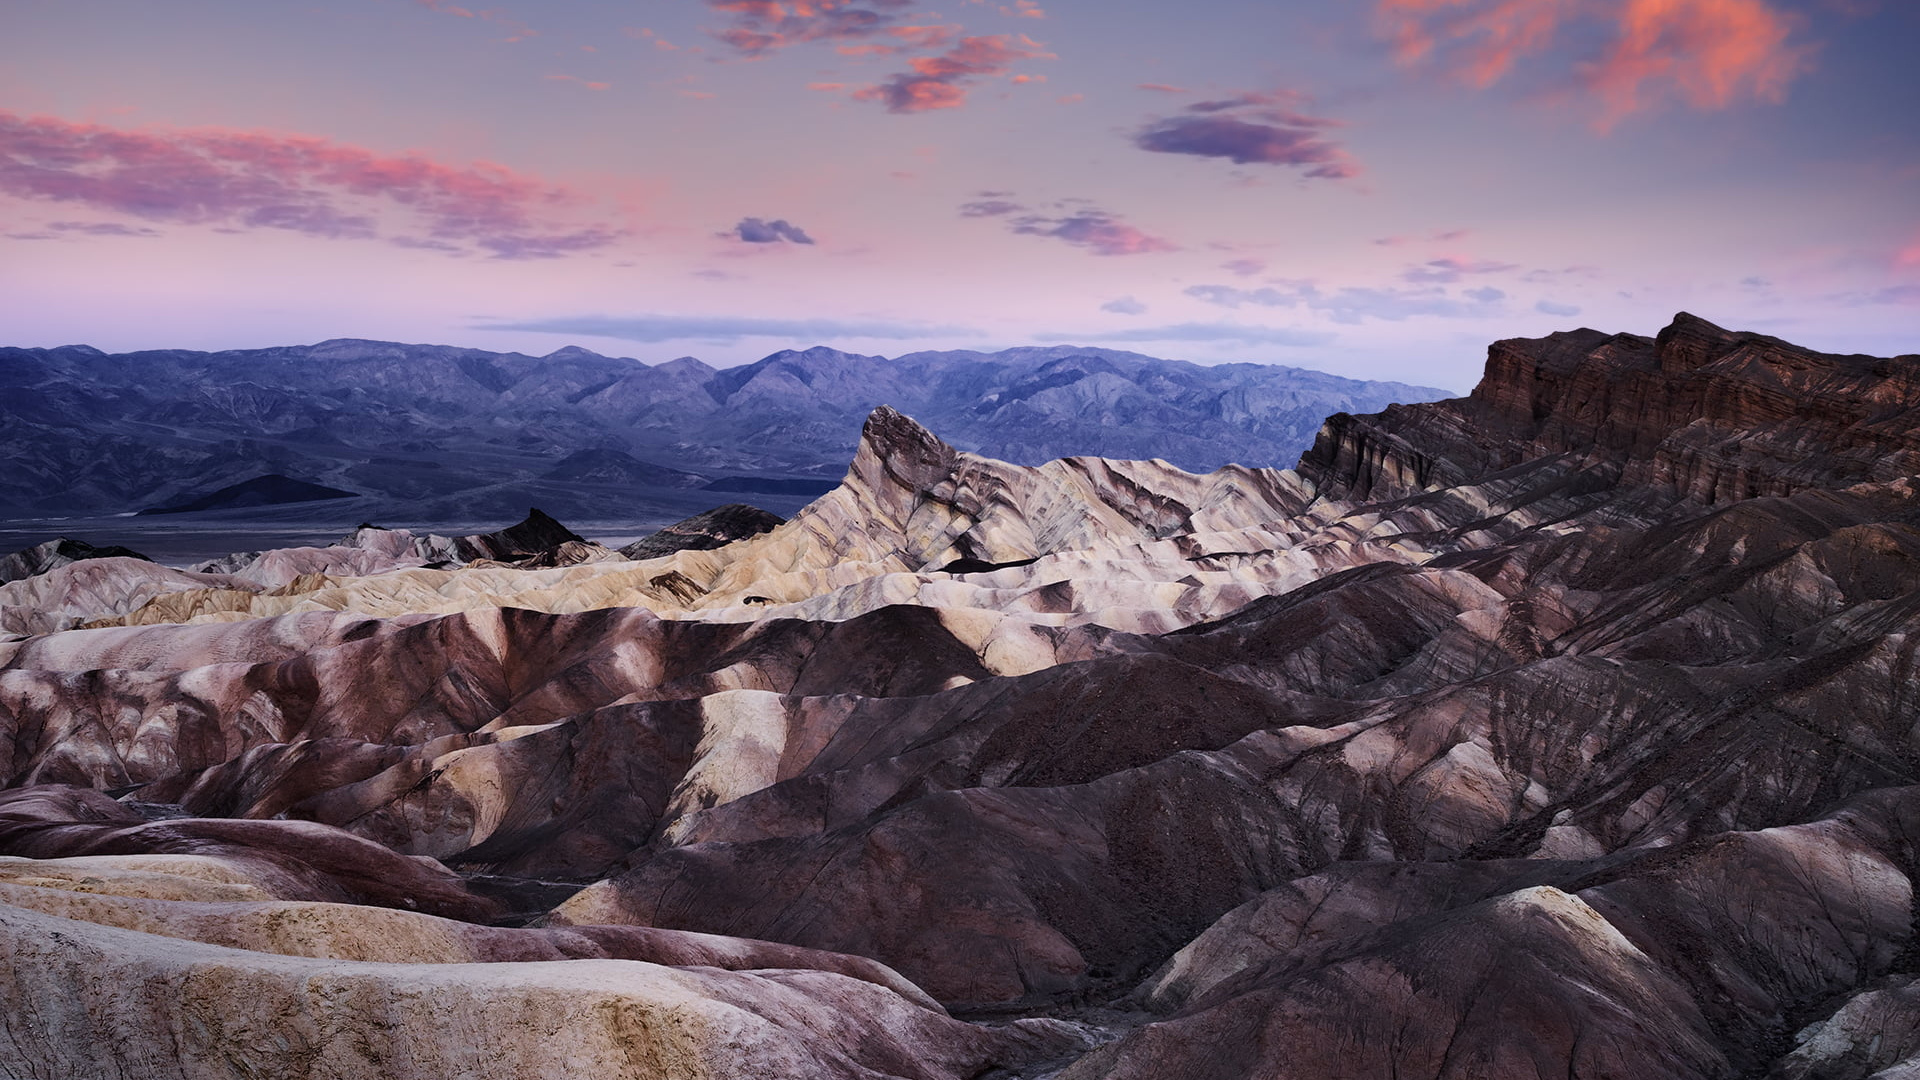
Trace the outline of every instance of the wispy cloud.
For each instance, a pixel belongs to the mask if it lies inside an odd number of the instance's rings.
[[[878,320],[790,319],[642,314],[627,316],[587,315],[513,321],[475,323],[475,329],[547,333],[603,337],[649,343],[682,340],[696,340],[727,343],[750,337],[782,339],[812,344],[844,339],[909,340],[984,336],[978,330],[962,326]]]
[[[1138,148],[1152,152],[1223,158],[1241,165],[1257,164],[1300,168],[1309,178],[1346,179],[1359,174],[1359,166],[1342,147],[1324,135],[1325,130],[1338,122],[1297,111],[1305,96],[1292,92],[1280,91],[1264,93],[1250,92],[1188,105],[1181,115],[1155,120],[1135,133],[1132,140]]]
[[[1088,249],[1097,255],[1110,256],[1143,254],[1178,250],[1177,245],[1127,224],[1117,216],[1097,209],[1082,209],[1064,216],[1024,215],[1009,222],[1010,231],[1018,234],[1048,237]]]
[[[1145,313],[1148,309],[1146,305],[1131,296],[1124,296],[1099,305],[1101,310],[1122,315],[1137,315]]]
[[[801,43],[818,41],[841,42],[866,40],[894,26],[912,4],[912,0],[737,0],[706,0],[707,8],[730,17],[730,24],[714,32],[714,36],[743,56],[756,57]]]
[[[1458,282],[1467,276],[1502,273],[1518,269],[1517,264],[1503,263],[1492,260],[1473,260],[1456,257],[1442,257],[1407,269],[1401,275],[1402,280],[1419,284],[1442,284]]]
[[[7,234],[8,238],[19,240],[42,240],[59,239],[75,235],[142,238],[155,238],[163,235],[161,231],[146,227],[131,226],[116,222],[82,222],[65,221],[48,223],[40,232]]]
[[[611,83],[600,81],[589,81],[570,74],[550,74],[543,77],[545,80],[572,83],[590,90],[603,91],[610,89]]]
[[[417,154],[390,156],[320,138],[214,128],[125,130],[0,112],[0,192],[23,198],[71,204],[149,221],[210,225],[236,229],[279,229],[327,239],[377,238],[381,213],[398,212],[427,240],[508,259],[548,258],[607,247],[624,234],[606,226],[569,223],[560,212],[589,200],[569,188],[485,162],[453,167]]]
[[[969,86],[979,80],[1008,73],[1016,60],[1053,57],[1043,46],[1024,35],[995,35],[964,37],[944,53],[911,58],[908,71],[897,74],[881,83],[856,90],[855,99],[882,103],[892,113],[911,113],[960,107],[964,103]]]
[[[805,231],[783,219],[768,221],[755,217],[746,217],[735,225],[732,231],[723,235],[737,238],[741,241],[754,244],[789,243],[811,245],[816,243]]]
[[[987,198],[966,203],[961,206],[960,213],[962,217],[985,217],[1000,216],[1020,212],[1026,209],[1024,205],[1001,198]]]
[[[506,42],[517,42],[538,36],[538,32],[510,17],[496,9],[474,10],[446,0],[415,0],[418,5],[440,13],[494,24],[507,33]]]
[[[1048,237],[1085,248],[1099,255],[1128,255],[1179,250],[1172,242],[1145,232],[1127,223],[1117,215],[1086,205],[1087,199],[1059,199],[1049,204],[1047,210],[1037,210],[1010,198],[1012,191],[981,191],[975,200],[961,205],[960,216],[970,218],[1007,218],[1007,229],[1016,234]]]
[[[1034,335],[1035,340],[1046,342],[1090,343],[1099,342],[1212,342],[1295,347],[1325,346],[1336,338],[1332,333],[1227,323],[1187,323],[1100,332],[1047,332]]]
[[[1768,0],[1378,0],[1376,18],[1401,64],[1431,67],[1467,85],[1485,89],[1504,79],[1531,57],[1543,57],[1543,67],[1575,71],[1574,86],[1597,103],[1596,125],[1604,130],[1630,115],[1675,98],[1699,109],[1719,109],[1744,101],[1778,102],[1792,81],[1811,67],[1810,47],[1791,40],[1798,20]],[[1575,48],[1594,55],[1593,59],[1576,59]]]
[[[1288,282],[1281,288],[1269,286],[1248,290],[1225,285],[1195,285],[1184,290],[1185,295],[1210,304],[1236,309],[1245,306],[1296,308],[1318,312],[1338,323],[1358,324],[1369,319],[1399,321],[1418,316],[1457,317],[1480,317],[1503,313],[1496,305],[1507,296],[1501,290],[1490,288],[1467,290],[1458,298],[1439,286],[1415,288],[1343,287],[1324,291],[1314,282]]]

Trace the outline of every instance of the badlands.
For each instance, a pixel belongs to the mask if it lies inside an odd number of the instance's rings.
[[[873,411],[843,483],[787,520],[732,507],[614,552],[537,513],[501,533],[450,538],[363,526],[333,546],[244,553],[185,570],[68,540],[7,561],[0,610],[0,1077],[486,1078],[1189,1079],[1920,1078],[1920,674],[1920,357],[1831,356],[1681,314],[1655,338],[1584,330],[1497,342],[1470,397],[1329,418],[1294,470],[1232,466],[1198,476],[1162,462],[1067,458],[1028,468],[961,452],[891,407]]]

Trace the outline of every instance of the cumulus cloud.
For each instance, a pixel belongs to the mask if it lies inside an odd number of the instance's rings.
[[[743,242],[761,244],[788,242],[797,244],[810,245],[816,243],[805,231],[783,219],[768,221],[755,217],[746,217],[736,224],[731,232],[723,235],[736,237]]]
[[[1033,335],[1038,341],[1083,343],[1104,342],[1212,342],[1295,347],[1324,346],[1335,339],[1330,333],[1239,324],[1187,322],[1178,324],[1091,333],[1081,332],[1050,332]]]
[[[322,238],[365,239],[378,237],[380,213],[397,211],[426,240],[511,259],[548,258],[609,246],[623,235],[615,229],[566,223],[559,211],[588,200],[568,188],[484,162],[454,167],[419,155],[389,156],[319,138],[213,128],[125,130],[0,112],[0,192],[22,198],[65,203],[148,221],[217,226],[231,230],[279,229]]]
[[[1126,223],[1115,215],[1096,209],[1081,209],[1065,216],[1054,217],[1032,214],[1013,219],[1008,226],[1013,233],[1055,238],[1105,256],[1129,255],[1178,250],[1170,241],[1146,233]]]
[[[1698,109],[1719,109],[1743,101],[1778,102],[1792,81],[1810,68],[1810,49],[1791,40],[1797,21],[1770,0],[1378,0],[1376,19],[1402,64],[1431,67],[1467,85],[1485,89],[1504,79],[1530,57],[1541,57],[1543,69],[1574,70],[1576,85],[1599,105],[1595,123],[1604,129],[1631,114],[1675,98]],[[1575,60],[1573,48],[1594,54],[1594,59]]]
[[[1129,315],[1137,315],[1145,313],[1148,309],[1146,305],[1129,295],[1112,300],[1100,305],[1101,310],[1118,314]]]
[[[1195,285],[1184,290],[1185,295],[1218,306],[1237,308],[1247,305],[1277,308],[1299,308],[1324,314],[1333,322],[1355,324],[1371,319],[1398,321],[1417,316],[1476,317],[1499,313],[1498,304],[1507,294],[1492,288],[1468,290],[1459,298],[1436,286],[1413,288],[1342,287],[1324,291],[1311,281],[1286,282],[1283,288],[1268,287],[1246,290],[1224,285]]]
[[[1359,165],[1336,143],[1324,136],[1324,129],[1338,125],[1334,121],[1305,114],[1293,107],[1303,99],[1290,91],[1269,93],[1247,93],[1191,104],[1180,115],[1153,121],[1133,135],[1134,144],[1144,151],[1224,158],[1240,165],[1258,164],[1301,168],[1308,177],[1342,179],[1359,175]]]
[[[981,79],[1006,74],[1016,60],[1052,57],[1039,43],[1023,35],[999,35],[964,37],[944,53],[911,58],[908,72],[899,73],[879,84],[858,89],[853,96],[858,100],[880,102],[893,113],[911,113],[959,107],[964,103],[969,85]]]
[[[720,316],[640,315],[624,316],[589,315],[475,324],[476,329],[548,333],[604,337],[648,343],[682,340],[699,340],[726,343],[749,337],[776,338],[811,344],[840,339],[860,338],[896,340],[982,336],[979,330],[961,326],[887,321],[849,321],[829,319],[782,319]]]

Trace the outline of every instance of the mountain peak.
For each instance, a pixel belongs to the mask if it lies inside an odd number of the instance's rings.
[[[881,405],[870,413],[863,426],[861,438],[849,475],[849,480],[858,479],[871,491],[889,485],[886,478],[917,491],[929,487],[951,474],[959,452],[918,422],[887,405]]]
[[[610,359],[604,355],[576,345],[568,345],[543,356],[542,360],[548,362],[580,359],[595,360]]]
[[[1717,359],[1742,337],[1699,317],[1683,311],[1676,314],[1670,324],[1659,332],[1655,340],[1655,352],[1663,372],[1676,373],[1697,369]]]

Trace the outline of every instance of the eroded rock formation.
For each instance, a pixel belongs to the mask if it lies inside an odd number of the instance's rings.
[[[1920,447],[1911,419],[1920,358],[1834,358],[1683,316],[1655,339],[1583,331],[1497,345],[1472,398],[1331,419],[1300,469],[1185,473],[1161,463],[1072,458],[1026,469],[961,452],[895,410],[875,411],[844,483],[782,525],[713,547],[557,566],[474,551],[435,569],[409,536],[364,529],[348,545],[188,572],[96,559],[1,586],[0,768],[0,940],[15,974],[7,1055],[71,1072],[129,1067],[122,1046],[151,1046],[152,1075],[203,1075],[228,1042],[310,1048],[246,1059],[264,1076],[367,1060],[528,1076],[586,1067],[607,1075],[1193,1078],[1896,1077],[1920,1069],[1914,883],[1920,868],[1920,745],[1912,690],[1920,593]],[[160,1009],[204,1013],[235,992],[247,1005],[182,1042],[160,1038]],[[504,1008],[539,1028],[479,1028],[475,1017]],[[405,1002],[445,1001],[439,1030]],[[541,529],[549,553],[582,542]]]

